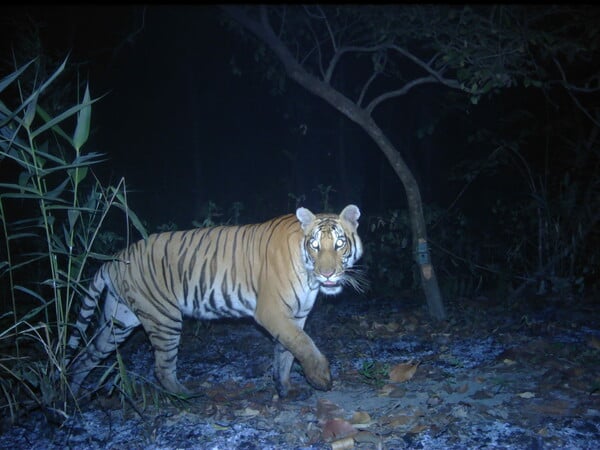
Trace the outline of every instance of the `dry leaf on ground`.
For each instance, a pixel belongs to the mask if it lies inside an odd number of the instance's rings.
[[[347,437],[349,438],[345,438],[335,441],[331,442],[331,450],[345,450],[354,448],[354,439],[351,437]]]
[[[248,418],[250,417],[254,417],[260,414],[260,411],[249,407],[248,407],[234,411],[234,414],[239,417],[244,417]]]
[[[328,420],[323,427],[322,433],[321,435],[323,440],[328,441],[337,440],[348,437],[352,436],[358,433],[358,430],[351,425],[348,421],[341,419],[336,418]]]
[[[533,398],[537,395],[535,393],[529,392],[521,392],[523,393],[519,393],[516,395],[522,398],[527,399]]]
[[[416,371],[419,364],[406,363],[402,363],[395,366],[390,370],[389,374],[389,378],[391,382],[397,383],[404,382],[412,378]]]
[[[346,413],[344,409],[338,405],[326,399],[318,399],[317,404],[316,417],[320,424],[326,423],[328,419],[340,418],[344,417]]]
[[[355,411],[351,419],[350,418],[350,423],[354,425],[355,426],[364,426],[372,423],[372,420],[370,416],[367,412],[361,411]]]

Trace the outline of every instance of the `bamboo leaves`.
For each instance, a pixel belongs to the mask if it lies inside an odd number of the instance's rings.
[[[82,105],[84,105],[81,110],[77,114],[77,123],[73,138],[73,145],[78,153],[87,140],[89,135],[89,131],[91,118],[91,105],[89,89],[89,85],[86,85],[86,87]]]
[[[28,381],[31,394],[39,404],[49,409],[61,408],[69,391],[66,385],[67,338],[70,320],[73,316],[71,309],[85,289],[87,272],[97,267],[97,260],[110,259],[104,252],[114,251],[103,237],[106,217],[115,206],[123,212],[128,232],[130,223],[145,237],[146,233],[141,220],[128,208],[125,182],[122,178],[117,185],[105,186],[92,174],[92,167],[104,159],[100,153],[83,151],[90,135],[91,107],[99,99],[91,99],[89,86],[85,87],[81,101],[61,112],[50,112],[44,108],[52,84],[65,69],[66,60],[42,83],[33,87],[29,94],[23,91],[30,83],[21,83],[20,77],[27,76],[31,61],[0,80],[0,94],[13,83],[17,83],[18,97],[23,101],[13,106],[15,96],[0,100],[0,164],[11,164],[11,175],[0,184],[0,282],[8,293],[3,310],[10,310],[12,318],[11,336],[17,344],[14,350],[14,366],[23,365],[17,372],[11,367],[0,367],[0,380],[8,373],[26,372],[48,377]],[[45,359],[30,359],[19,343],[32,339],[35,347],[40,347],[35,355],[46,352]],[[46,333],[32,333],[30,319],[40,323]],[[34,371],[30,365],[42,365],[44,370]],[[44,391],[43,386],[51,386],[50,390]],[[68,131],[74,119],[76,125]],[[0,387],[8,387],[0,381]]]

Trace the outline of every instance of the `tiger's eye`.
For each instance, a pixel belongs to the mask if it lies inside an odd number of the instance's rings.
[[[337,249],[339,249],[343,247],[346,243],[345,239],[339,238],[336,240],[335,247]]]
[[[309,243],[312,248],[316,250],[319,248],[319,243],[317,239],[312,238]]]

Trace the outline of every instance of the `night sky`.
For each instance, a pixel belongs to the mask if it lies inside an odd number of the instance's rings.
[[[262,220],[294,210],[295,203],[288,194],[306,196],[303,205],[318,211],[322,203],[318,185],[335,189],[330,198],[333,209],[340,209],[348,203],[355,203],[368,210],[368,196],[377,195],[370,209],[405,206],[403,188],[381,153],[361,130],[324,102],[288,80],[283,95],[272,95],[273,84],[265,79],[253,58],[253,47],[225,28],[215,7],[183,6],[129,7],[68,7],[12,9],[3,17],[13,24],[26,12],[40,24],[42,44],[58,61],[70,52],[70,60],[80,65],[80,76],[89,80],[93,97],[105,95],[92,109],[93,133],[86,150],[105,153],[110,159],[96,170],[108,183],[126,177],[131,207],[152,226],[173,221],[180,228],[190,227],[193,220],[203,220],[203,206],[214,201],[225,213],[236,200],[243,204],[242,222]],[[241,76],[233,73],[232,60],[242,72]],[[338,151],[343,145],[345,153],[342,160]]]

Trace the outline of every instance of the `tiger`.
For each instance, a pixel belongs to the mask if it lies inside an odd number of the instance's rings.
[[[329,362],[304,330],[305,323],[319,292],[329,296],[339,294],[344,286],[350,286],[360,292],[367,284],[363,269],[355,265],[362,255],[363,247],[357,232],[360,209],[351,203],[343,209],[339,215],[327,213],[314,214],[307,208],[299,207],[294,214],[284,215],[259,224],[218,226],[181,231],[160,232],[134,243],[100,266],[82,297],[81,307],[67,345],[73,357],[67,363],[72,394],[76,395],[90,372],[113,352],[141,323],[152,346],[154,354],[154,373],[161,386],[170,393],[186,396],[194,393],[178,380],[177,371],[178,348],[181,338],[183,318],[208,319],[251,317],[274,338],[273,380],[279,397],[286,397],[291,391],[290,374],[294,359],[299,362],[308,383],[318,390],[331,390],[332,382]],[[96,310],[99,310],[94,335],[88,339],[87,330]],[[77,355],[83,339],[88,343]]]

